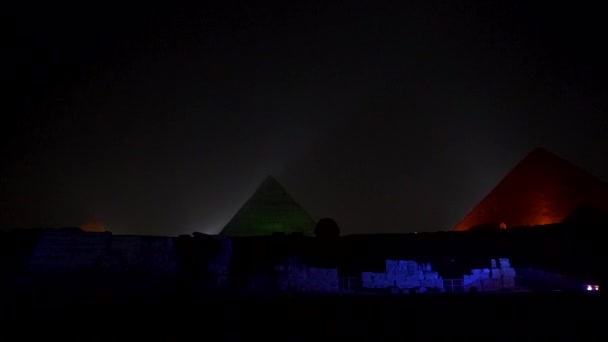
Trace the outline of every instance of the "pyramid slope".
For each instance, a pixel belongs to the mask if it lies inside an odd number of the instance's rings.
[[[222,230],[220,234],[230,236],[252,236],[271,235],[274,233],[287,233],[300,232],[306,235],[312,235],[316,224],[312,218],[285,190],[274,177],[268,176],[261,184],[254,193]]]
[[[103,225],[99,223],[95,217],[90,217],[87,221],[79,226],[80,229],[85,232],[105,232],[107,231]]]
[[[562,222],[574,211],[583,206],[591,207],[602,212],[608,212],[608,185],[592,175],[558,156],[542,148],[537,148],[530,153],[504,178],[497,185],[464,219],[453,228],[454,231],[465,231],[475,227],[493,225],[505,227],[542,225]]]

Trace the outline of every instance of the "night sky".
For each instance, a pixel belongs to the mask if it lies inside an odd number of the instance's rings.
[[[322,5],[287,1],[266,7],[219,1],[213,6],[202,1],[197,5],[114,5],[104,2],[75,5],[37,4],[10,5],[4,8],[8,37],[4,41],[5,97],[1,131],[0,228],[76,226],[92,215],[115,234],[174,235],[193,232],[218,233],[266,176],[272,174],[315,219],[334,217],[344,234],[450,230],[530,150],[540,145],[608,181],[608,129],[604,11],[579,2],[549,7],[509,1],[499,6],[494,1],[466,2],[407,1],[399,6],[354,6],[351,1],[334,1]]]

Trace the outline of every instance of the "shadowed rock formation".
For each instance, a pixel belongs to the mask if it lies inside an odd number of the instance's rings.
[[[545,149],[537,148],[530,153],[459,223],[452,229],[456,231],[465,231],[475,227],[480,227],[489,225],[505,228],[516,226],[531,226],[557,223],[561,222],[577,209],[584,206],[600,212],[608,212],[608,184]]]

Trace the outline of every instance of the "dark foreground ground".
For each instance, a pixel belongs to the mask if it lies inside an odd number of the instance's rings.
[[[389,340],[393,341],[460,340],[500,341],[505,340],[606,340],[606,299],[601,294],[556,292],[552,293],[494,294],[422,294],[399,297],[355,296],[240,297],[224,295],[204,296],[181,292],[167,293],[151,292],[113,293],[101,291],[84,292],[32,291],[9,290],[2,293],[2,340],[20,340],[29,336],[58,337],[71,340],[94,341],[110,341],[127,339],[172,341],[177,340],[245,340],[313,341],[327,337],[354,340]]]

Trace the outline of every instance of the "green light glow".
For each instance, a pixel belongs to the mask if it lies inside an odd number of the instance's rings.
[[[274,178],[269,176],[265,179],[252,196],[235,215],[225,227],[220,234],[231,236],[250,236],[271,235],[274,233],[290,233],[299,232],[312,237],[316,223],[312,218],[285,190]]]

